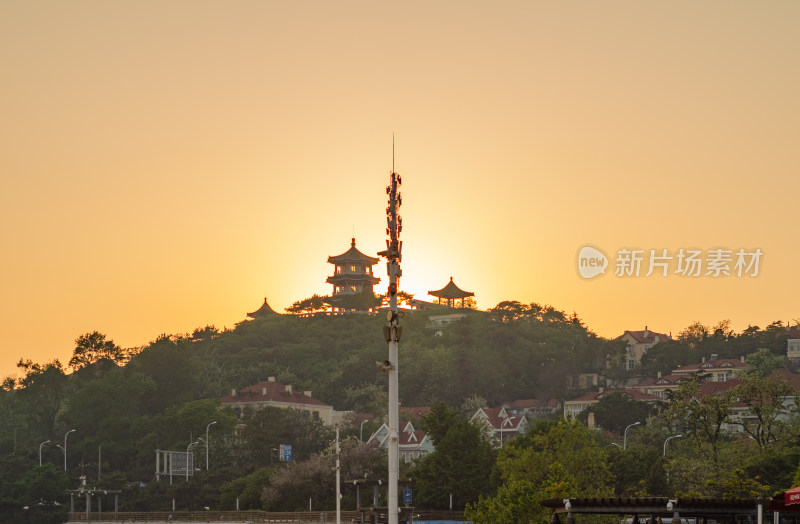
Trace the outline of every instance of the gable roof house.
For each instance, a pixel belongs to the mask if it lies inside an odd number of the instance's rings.
[[[750,366],[745,363],[745,358],[738,359],[734,358],[727,358],[719,359],[716,354],[712,354],[708,361],[704,356],[701,363],[688,365],[672,370],[673,374],[687,376],[698,373],[705,375],[708,374],[713,381],[718,382],[723,382],[733,379],[748,367]]]
[[[232,407],[241,418],[245,408],[249,407],[256,410],[266,407],[275,407],[285,409],[292,409],[304,412],[328,425],[338,422],[337,415],[332,406],[314,398],[311,391],[296,392],[291,385],[284,385],[276,382],[274,377],[269,377],[267,382],[260,382],[237,391],[233,389],[230,395],[222,396],[221,401],[222,405]]]
[[[434,447],[432,442],[426,432],[415,429],[410,421],[402,425],[399,435],[399,458],[405,462],[409,463],[434,451]],[[389,427],[385,422],[368,440],[366,445],[371,446],[376,446],[384,449],[388,448]]]
[[[660,402],[662,399],[655,395],[643,392],[638,389],[631,388],[627,388],[623,390],[605,390],[601,387],[600,391],[587,393],[579,397],[564,402],[564,417],[570,416],[576,418],[584,410],[598,403],[604,397],[616,393],[622,394],[633,400],[648,402]]]
[[[671,336],[661,333],[650,331],[646,325],[643,331],[631,331],[627,330],[620,336],[614,340],[624,340],[627,345],[626,347],[627,351],[625,368],[631,370],[640,364],[642,356],[653,346],[658,343],[671,340]]]
[[[559,400],[555,399],[519,399],[521,400],[505,401],[500,406],[505,409],[508,414],[517,416],[521,415],[528,419],[559,414],[561,410],[561,404]]]
[[[493,443],[495,447],[502,447],[504,443],[521,434],[525,433],[527,426],[527,418],[523,415],[512,415],[503,407],[499,408],[479,408],[470,420],[482,423],[488,436]]]

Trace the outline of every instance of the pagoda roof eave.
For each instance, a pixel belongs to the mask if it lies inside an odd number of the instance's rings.
[[[369,256],[359,251],[355,246],[355,239],[353,238],[351,242],[351,248],[347,251],[339,255],[328,257],[328,263],[335,264],[340,264],[346,262],[361,262],[370,265],[378,264],[379,258]]]
[[[257,310],[246,315],[251,318],[256,318],[271,315],[278,315],[281,313],[278,313],[271,308],[267,301],[267,299],[265,296],[264,302],[261,307]]]
[[[429,295],[439,298],[450,299],[459,299],[474,296],[474,293],[462,290],[453,282],[453,278],[451,277],[447,285],[440,290],[428,291]]]
[[[380,278],[369,275],[352,275],[340,274],[338,275],[331,276],[326,279],[326,283],[333,284],[337,284],[350,282],[363,283],[369,283],[373,285],[380,283]]]

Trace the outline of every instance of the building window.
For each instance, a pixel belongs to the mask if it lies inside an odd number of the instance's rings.
[[[350,271],[352,272],[356,272],[356,267],[355,265],[351,265],[350,267]]]

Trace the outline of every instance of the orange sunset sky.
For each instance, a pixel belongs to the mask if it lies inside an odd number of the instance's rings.
[[[0,193],[2,308],[0,376],[13,375],[18,359],[69,361],[77,335],[98,329],[124,347],[142,346],[163,333],[185,333],[206,325],[232,327],[267,299],[277,311],[315,293],[330,294],[328,256],[346,251],[354,231],[359,250],[371,255],[384,249],[386,186],[392,165],[392,133],[396,134],[396,169],[403,177],[403,289],[423,299],[453,276],[458,286],[475,292],[481,310],[508,299],[546,304],[577,314],[598,334],[608,337],[643,328],[676,334],[696,319],[708,325],[729,318],[736,329],[799,318],[797,217],[800,188],[800,3],[792,1],[546,2],[406,1],[64,1],[8,0],[0,3]],[[615,277],[614,256],[619,249],[762,249],[758,277],[657,276]],[[577,253],[585,244],[601,249],[611,258],[608,273],[586,281],[577,272]],[[386,290],[385,264],[376,265],[379,293]]]

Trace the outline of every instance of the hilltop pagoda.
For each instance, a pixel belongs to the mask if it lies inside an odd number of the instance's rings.
[[[374,284],[380,283],[380,279],[374,276],[372,268],[380,259],[365,255],[356,248],[355,238],[351,238],[351,248],[338,256],[328,256],[328,263],[335,265],[334,274],[327,278],[326,282],[332,284],[333,288],[332,297],[362,293],[368,290],[372,293]]]
[[[450,277],[450,281],[446,286],[439,290],[432,291],[428,291],[428,294],[437,298],[437,304],[444,305],[453,308],[457,307],[462,308],[466,308],[466,298],[475,296],[473,292],[465,291],[459,288],[453,281],[453,277]],[[457,304],[460,299],[460,305]]]

